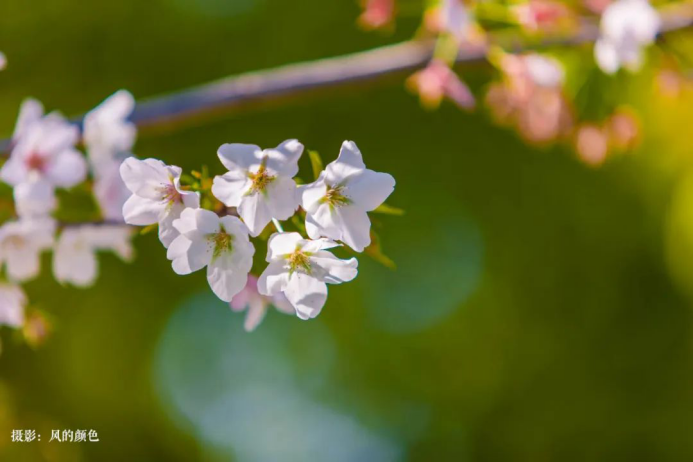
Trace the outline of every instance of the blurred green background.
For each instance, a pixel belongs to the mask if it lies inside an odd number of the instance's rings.
[[[154,234],[136,238],[137,260],[131,266],[104,255],[98,284],[87,291],[61,287],[53,280],[47,255],[42,277],[26,286],[32,304],[51,313],[56,331],[38,351],[12,341],[11,333],[4,329],[0,373],[0,460],[15,461],[535,461],[693,461],[693,358],[690,308],[693,285],[693,186],[689,172],[691,104],[655,101],[651,95],[652,74],[647,71],[628,81],[646,128],[643,146],[634,154],[618,158],[597,170],[583,166],[569,149],[533,149],[510,131],[493,126],[483,113],[465,114],[446,104],[434,112],[423,111],[397,78],[388,85],[354,87],[247,110],[166,133],[140,137],[134,153],[143,158],[155,157],[190,170],[207,163],[215,174],[223,172],[214,152],[224,142],[244,142],[269,147],[294,136],[331,162],[344,139],[356,140],[370,169],[393,173],[398,185],[388,203],[408,210],[404,217],[377,216],[374,222],[387,254],[399,264],[393,272],[362,256],[359,276],[353,283],[331,287],[329,300],[320,317],[307,323],[272,311],[254,334],[243,332],[243,317],[212,296],[203,272],[186,277],[175,276]],[[352,0],[164,0],[101,2],[70,0],[4,0],[0,6],[0,46],[10,65],[0,75],[0,132],[10,135],[21,99],[31,95],[69,115],[82,113],[122,87],[140,99],[243,72],[362,50],[411,37],[417,26],[416,16],[401,19],[392,35],[368,34],[354,26],[360,7]],[[96,429],[100,443],[47,443],[51,429]],[[10,443],[11,429],[37,429],[42,443]],[[474,84],[490,79],[490,70],[476,67],[469,78]]]

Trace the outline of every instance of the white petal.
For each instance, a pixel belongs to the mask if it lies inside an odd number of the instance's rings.
[[[246,144],[223,144],[218,150],[217,154],[222,164],[230,171],[239,170],[243,171],[248,170],[251,166],[260,164],[262,156],[262,151],[259,146]]]
[[[32,247],[26,247],[12,249],[7,251],[6,256],[7,273],[11,280],[19,282],[25,281],[33,278],[38,275],[40,267],[39,251]]]
[[[325,170],[327,183],[331,186],[335,186],[343,183],[348,177],[365,169],[365,165],[363,161],[361,152],[353,141],[344,141],[337,160],[327,165]]]
[[[125,203],[123,206],[122,213],[124,221],[128,224],[139,226],[144,226],[157,223],[161,214],[165,207],[163,203],[141,197],[133,194]]]
[[[220,218],[215,213],[205,209],[196,208],[182,208],[182,203],[172,208],[170,214],[173,215],[174,208],[178,207],[178,215],[180,219],[176,220],[173,225],[179,233],[186,235],[191,239],[203,235],[217,233],[219,229]]]
[[[265,150],[263,154],[267,157],[267,167],[281,175],[291,178],[295,176],[298,172],[298,162],[304,150],[304,146],[295,139],[285,141],[274,149]]]
[[[42,103],[35,99],[31,98],[27,98],[22,102],[12,138],[15,142],[24,134],[30,126],[41,120],[44,110]]]
[[[313,277],[303,273],[295,272],[290,277],[284,291],[286,297],[296,310],[298,317],[305,320],[313,318],[319,314],[327,299],[327,287],[325,283],[320,281]]]
[[[324,272],[321,271],[320,278],[328,283],[337,284],[353,280],[358,275],[358,262],[355,257],[347,260],[339,259],[331,253],[326,251],[321,251],[310,257],[311,262],[320,267]]]
[[[314,183],[303,185],[298,188],[301,199],[301,207],[309,213],[314,213],[321,204],[321,201],[325,196],[327,192],[327,187],[324,181],[324,171]]]
[[[334,248],[341,245],[329,239],[321,238],[322,239],[310,240],[305,242],[302,246],[302,251],[312,253],[318,252],[322,250]]]
[[[243,219],[251,234],[254,237],[259,235],[271,220],[270,210],[263,194],[256,192],[243,197],[238,208],[238,213]]]
[[[159,217],[158,226],[158,235],[161,243],[167,248],[174,239],[180,234],[178,230],[174,225],[174,224],[184,210],[198,210],[196,209],[186,209],[182,203],[174,203],[173,204],[167,205]]]
[[[284,290],[285,287],[288,282],[288,270],[286,269],[283,261],[276,261],[270,263],[265,269],[258,280],[257,285],[257,289],[260,294],[268,296],[274,296]]]
[[[266,314],[267,310],[267,306],[261,296],[258,296],[251,298],[248,309],[244,324],[244,329],[248,332],[254,331],[264,318]]]
[[[53,258],[53,272],[56,279],[61,283],[70,283],[79,287],[86,287],[92,285],[96,278],[98,270],[98,263],[94,251],[83,243],[69,242],[71,239],[65,235],[70,231],[64,231]]]
[[[140,160],[133,157],[127,157],[120,166],[120,174],[127,187],[132,193],[142,197],[154,200],[160,200],[162,197],[161,186],[170,184],[169,170],[163,162],[155,159],[150,159]]]
[[[241,200],[252,184],[243,170],[232,170],[221,176],[216,176],[213,181],[212,189],[212,193],[216,198],[227,206],[232,207],[236,207],[240,204]]]
[[[16,328],[21,326],[24,322],[24,310],[27,300],[26,296],[20,286],[9,284],[0,284],[0,325],[5,325]]]
[[[298,246],[301,246],[304,242],[303,236],[296,232],[286,232],[284,233],[275,233],[270,236],[267,246],[268,250],[267,257],[268,262],[294,252]]]
[[[595,58],[599,67],[600,67],[602,71],[608,74],[613,74],[619,69],[620,65],[618,54],[614,46],[610,43],[600,38],[595,44],[594,48]]]
[[[207,278],[213,292],[222,300],[228,302],[238,293],[244,288],[247,282],[248,273],[252,264],[252,258],[243,261],[239,263],[234,261],[233,256],[234,250],[231,254],[225,253],[212,260],[207,269]]]
[[[351,177],[345,189],[344,194],[352,201],[354,205],[366,211],[371,211],[381,205],[394,190],[395,180],[391,175],[370,170],[365,170]]]
[[[341,219],[341,240],[351,248],[358,252],[362,252],[371,242],[370,233],[371,224],[367,213],[357,207],[351,206],[346,206],[336,209]]]
[[[86,178],[87,170],[86,160],[78,150],[70,149],[59,153],[49,162],[45,173],[47,178],[56,186],[65,188],[73,186],[81,182]]]
[[[15,206],[17,213],[20,217],[26,217],[46,215],[51,213],[57,206],[53,185],[39,178],[19,184],[14,189],[14,194]]]
[[[67,122],[63,116],[53,112],[42,119],[39,125],[35,126],[32,130],[39,126],[41,133],[37,140],[36,150],[47,155],[54,155],[66,150],[72,149],[79,139],[79,131],[78,127]]]
[[[337,240],[342,240],[342,230],[343,224],[337,208],[334,208],[325,203],[320,205],[313,214],[306,214],[306,229],[307,233],[311,239],[316,239],[322,236]]]
[[[266,201],[272,218],[279,220],[285,220],[292,217],[299,205],[299,200],[297,188],[294,180],[287,177],[278,176],[267,188],[266,193]]]
[[[15,149],[9,159],[9,160],[5,163],[0,171],[0,177],[2,181],[11,185],[15,186],[27,180],[29,173],[25,163],[20,155],[15,154]]]
[[[94,195],[99,205],[103,216],[105,220],[123,221],[123,207],[125,203],[129,198],[130,192],[125,185],[120,176],[117,162],[110,161],[110,166],[102,170],[102,175],[98,176],[95,180],[93,188]]]

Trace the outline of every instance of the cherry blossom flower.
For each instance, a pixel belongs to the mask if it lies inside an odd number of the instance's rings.
[[[474,22],[469,11],[462,0],[442,0],[440,10],[440,25],[442,29],[452,35],[460,41],[464,41],[470,38],[472,34]]]
[[[430,109],[436,109],[444,97],[456,104],[460,109],[469,110],[475,108],[475,99],[468,87],[457,75],[457,74],[442,61],[433,59],[426,68],[414,74],[408,79],[407,83],[410,89],[419,94],[422,105]]]
[[[299,199],[297,195],[296,184],[292,178],[298,173],[298,161],[304,149],[303,145],[296,140],[287,140],[276,148],[263,150],[256,145],[238,144],[223,144],[218,151],[218,156],[223,165],[229,170],[226,174],[214,178],[212,189],[213,195],[228,207],[238,207],[238,213],[250,231],[251,236],[258,236],[272,219],[283,220],[290,218],[298,207]]]
[[[492,85],[487,93],[486,101],[496,121],[503,124],[515,125],[526,140],[537,143],[547,142],[569,132],[572,118],[563,92],[564,70],[555,59],[532,53],[523,55],[502,54],[499,60],[500,67],[503,72],[503,81]]]
[[[4,70],[6,68],[7,64],[7,59],[5,54],[1,52],[0,53],[0,70]]]
[[[358,20],[359,24],[365,29],[369,30],[382,28],[390,24],[393,20],[395,12],[395,0],[364,0],[363,11]]]
[[[78,227],[68,228],[63,231],[56,245],[53,260],[53,272],[57,281],[63,284],[69,283],[79,287],[87,287],[93,284],[98,274],[98,261],[96,255],[97,250],[109,250],[114,252],[123,260],[130,260],[132,256],[132,250],[130,239],[132,231],[128,226],[106,226],[85,225]]]
[[[356,276],[358,263],[356,259],[341,260],[326,250],[338,246],[335,242],[325,239],[311,240],[303,239],[299,233],[274,233],[268,241],[268,251],[266,260],[269,264],[258,280],[257,287],[260,294],[272,297],[282,292],[296,310],[298,317],[305,320],[314,318],[319,314],[327,299],[327,283],[336,284],[353,280]]]
[[[512,8],[517,20],[524,30],[532,33],[541,32],[552,32],[557,31],[571,24],[572,15],[570,9],[565,5],[559,2],[550,0],[530,0]]]
[[[52,247],[55,230],[55,221],[49,218],[40,218],[38,219],[21,219],[17,221],[10,221],[0,226],[0,265],[5,265],[7,274],[10,280],[20,282],[28,280],[38,275],[40,267],[40,255],[42,251]]]
[[[123,206],[130,194],[118,172],[123,159],[130,156],[136,137],[136,126],[127,120],[134,108],[135,101],[132,95],[124,90],[120,90],[108,98],[84,117],[84,141],[87,148],[88,157],[95,179],[93,191],[105,219],[110,220],[123,220],[122,213]]]
[[[144,226],[158,223],[159,229],[159,238],[164,246],[168,247],[179,234],[173,224],[185,208],[190,207],[195,208],[199,207],[199,196],[196,192],[186,191],[182,189],[180,184],[181,168],[176,166],[169,166],[156,159],[150,159],[140,160],[130,156],[120,165],[120,175],[126,186],[132,194],[123,205],[122,213],[126,223],[138,226]]]
[[[342,146],[338,158],[327,166],[315,182],[301,187],[301,204],[306,213],[306,230],[310,238],[315,239],[321,236],[336,240],[340,240],[358,252],[363,251],[370,243],[370,220],[367,213],[381,205],[394,190],[395,180],[391,175],[366,169],[361,152],[353,141],[345,141]]]
[[[84,180],[87,172],[84,157],[74,147],[79,137],[79,129],[69,123],[59,113],[53,113],[43,116],[43,109],[39,102],[29,100],[22,105],[14,136],[14,146],[9,159],[0,171],[0,178],[5,182],[15,187],[15,200],[19,214],[27,215],[40,215],[49,213],[55,208],[54,189],[58,187],[66,188],[74,186]]]
[[[24,311],[27,301],[26,295],[20,286],[14,284],[4,283],[0,283],[0,325],[4,325],[15,328],[21,327],[24,323]]]
[[[271,297],[268,297],[260,294],[257,289],[257,283],[258,279],[253,275],[249,275],[246,286],[237,294],[231,299],[230,306],[233,311],[239,312],[247,309],[247,313],[244,324],[244,329],[248,332],[253,331],[263,320],[268,310],[269,305],[273,305],[278,311],[288,314],[294,314],[295,311],[293,307],[282,293],[278,293]]]
[[[180,218],[175,220],[173,224],[180,234],[171,244],[167,253],[167,258],[172,261],[173,270],[178,274],[185,275],[207,267],[207,279],[214,293],[222,300],[228,302],[246,286],[248,274],[252,266],[255,249],[249,240],[247,227],[237,218],[232,216],[220,217],[208,210],[187,208],[181,213]]]
[[[623,67],[631,71],[638,71],[642,64],[642,48],[653,43],[660,28],[660,20],[657,12],[650,4],[648,0],[617,0],[608,6],[603,13],[600,25],[601,35],[594,47],[595,58],[602,71],[608,74],[613,74]]]
[[[607,134],[604,129],[598,126],[590,124],[585,124],[578,129],[575,142],[577,154],[582,161],[587,164],[594,167],[601,165],[605,160],[607,156],[609,147],[609,142]]]

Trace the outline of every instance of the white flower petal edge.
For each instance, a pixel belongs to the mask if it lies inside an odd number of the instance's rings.
[[[144,226],[158,223],[160,240],[167,249],[179,233],[172,224],[185,208],[199,208],[199,197],[198,193],[181,189],[180,178],[182,171],[179,167],[167,165],[157,159],[148,159],[142,160],[129,156],[120,166],[120,175],[127,188],[132,194],[124,203],[122,211],[125,223],[138,226]]]
[[[295,314],[295,310],[283,294],[279,293],[271,297],[265,296],[260,294],[257,289],[257,283],[258,279],[253,275],[249,275],[247,283],[243,290],[233,297],[230,303],[231,310],[239,312],[247,309],[247,313],[244,324],[244,329],[248,332],[254,331],[264,318],[268,310],[269,305],[273,305],[278,311],[288,314]]]
[[[3,282],[0,286],[0,325],[6,325],[15,328],[21,327],[24,323],[24,309],[27,302],[27,298],[20,286]]]
[[[222,300],[228,302],[246,286],[248,275],[252,265],[255,248],[249,240],[247,227],[237,218],[231,216],[219,217],[209,210],[188,208],[180,213],[180,218],[173,221],[173,226],[179,233],[168,248],[167,258],[172,261],[172,266],[175,272],[182,275],[191,273],[207,267],[207,279],[214,293]]]
[[[80,227],[64,229],[55,247],[53,258],[53,272],[56,280],[62,284],[68,283],[78,287],[92,286],[98,274],[98,261],[96,255],[97,250],[109,250],[114,252],[122,259],[126,261],[131,260],[133,251],[130,240],[132,233],[131,227],[123,226],[103,226],[85,225]]]
[[[258,291],[261,295],[272,296],[283,293],[294,308],[299,318],[306,320],[317,316],[325,304],[327,296],[327,283],[336,284],[353,280],[358,273],[356,259],[341,260],[326,250],[338,245],[327,239],[310,240],[304,239],[297,233],[273,233],[268,242],[267,267],[260,277],[257,284]]]
[[[9,279],[13,281],[20,282],[31,279],[38,275],[40,267],[40,253],[52,247],[56,227],[55,221],[49,218],[41,218],[39,219],[23,219],[7,222],[0,227],[0,265],[4,265]]]
[[[608,5],[602,16],[600,25],[601,35],[595,44],[594,51],[596,61],[602,71],[608,74],[613,74],[623,67],[631,71],[638,71],[642,64],[642,48],[653,43],[659,31],[661,23],[657,10],[651,6],[648,0],[618,0]]]
[[[213,195],[228,207],[237,207],[239,214],[249,229],[251,236],[258,236],[272,219],[285,220],[291,217],[298,207],[299,202],[296,185],[292,178],[298,173],[298,161],[303,152],[304,146],[296,140],[287,140],[275,148],[263,150],[259,146],[242,144],[223,144],[218,151],[218,156],[223,165],[229,170],[226,174],[214,178],[212,189]]]
[[[366,169],[361,152],[353,141],[344,141],[338,159],[329,164],[314,183],[299,187],[302,208],[306,211],[306,230],[310,238],[315,239],[321,236],[341,241],[358,252],[362,252],[370,243],[370,222],[367,213],[381,205],[394,190],[395,180],[391,175]]]

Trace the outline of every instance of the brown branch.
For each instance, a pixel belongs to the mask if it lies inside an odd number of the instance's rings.
[[[284,97],[301,95],[311,91],[365,82],[377,82],[393,75],[408,73],[425,66],[432,57],[433,41],[409,41],[344,56],[291,65],[269,70],[249,73],[227,78],[171,94],[144,100],[138,103],[131,118],[140,128],[160,128],[173,123],[187,123],[199,116],[227,111],[253,103],[276,100]],[[492,36],[490,42],[506,44],[505,48],[517,52],[525,50],[578,45],[595,41],[599,34],[597,23],[593,20],[584,22],[571,36],[549,38],[539,43],[528,41],[519,36]],[[660,10],[662,21],[661,34],[687,28],[693,26],[693,7],[689,4],[668,7]],[[461,65],[485,60],[486,48],[482,46],[461,49],[456,62]],[[7,151],[10,145],[9,140],[0,141],[0,151]],[[75,122],[82,122],[80,117]]]

